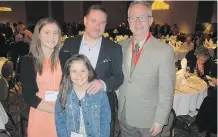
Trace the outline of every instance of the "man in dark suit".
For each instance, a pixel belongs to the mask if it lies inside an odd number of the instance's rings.
[[[13,31],[11,27],[10,26],[10,22],[7,22],[5,28],[5,33],[4,31],[6,39],[8,39],[13,36]]]
[[[87,92],[90,94],[93,94],[102,89],[106,89],[109,100],[111,109],[112,120],[111,125],[111,137],[115,136],[114,135],[115,124],[116,114],[116,102],[117,100],[115,92],[123,82],[123,78],[124,78],[122,70],[122,49],[120,45],[116,44],[109,40],[101,36],[104,32],[107,21],[107,13],[105,9],[100,5],[92,5],[88,10],[86,15],[84,19],[85,30],[84,35],[66,39],[63,47],[60,53],[60,59],[62,70],[67,59],[69,59],[72,55],[79,54],[83,54],[87,56],[96,72],[97,76],[97,79],[93,81]]]
[[[23,56],[29,53],[29,51],[30,45],[28,43],[24,42],[24,38],[23,35],[19,34],[18,33],[15,37],[15,43],[12,44],[9,53],[8,53],[11,58],[12,61],[14,65],[14,70],[18,69],[17,68],[17,62],[18,58]]]

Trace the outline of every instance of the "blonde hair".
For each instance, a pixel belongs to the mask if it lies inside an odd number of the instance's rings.
[[[19,33],[23,34],[26,29],[26,26],[23,24],[21,24],[17,26],[17,33]]]
[[[28,30],[25,30],[24,33],[25,37],[24,38],[25,42],[29,43],[27,44],[31,43],[32,39],[32,32]]]
[[[52,53],[50,58],[51,62],[51,71],[53,72],[55,70],[57,61],[59,60],[59,52],[61,48],[61,30],[56,20],[55,20],[51,18],[44,18],[40,20],[39,20],[36,25],[34,31],[33,35],[32,36],[32,40],[30,46],[30,52],[32,55],[34,60],[34,64],[37,72],[41,75],[43,70],[43,66],[44,56],[43,51],[41,46],[41,42],[39,36],[41,30],[43,26],[48,25],[46,24],[51,24],[55,23],[58,27],[58,29],[59,39],[57,44],[54,48],[53,53]]]

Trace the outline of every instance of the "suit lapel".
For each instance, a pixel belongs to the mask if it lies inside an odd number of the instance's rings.
[[[124,61],[123,65],[124,63],[123,67],[126,74],[128,80],[130,80],[130,67],[131,63],[130,65],[131,56],[130,58],[131,54],[130,56],[131,52],[131,46],[132,38],[130,38],[125,44],[124,42],[123,53],[123,63]]]
[[[106,57],[107,53],[107,45],[105,44],[107,44],[104,37],[102,37],[102,40],[100,49],[98,58],[97,63],[95,69],[96,72],[98,72],[100,65]]]
[[[82,39],[82,34],[81,36],[77,36],[77,39],[76,37],[74,45],[72,45],[71,55],[72,53],[72,55],[79,54],[80,47]]]
[[[144,48],[141,54],[137,64],[135,67],[134,71],[133,70],[132,75],[133,77],[135,73],[134,72],[137,72],[137,69],[144,69],[144,67],[146,64],[147,60],[149,60],[148,56],[150,53],[149,52],[152,47],[152,43],[151,45],[153,37],[152,35],[150,38],[144,46]]]

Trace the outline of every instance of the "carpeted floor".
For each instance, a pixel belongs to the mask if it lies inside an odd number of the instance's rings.
[[[4,105],[7,111],[12,117],[15,123],[15,128],[13,125],[11,120],[9,120],[8,125],[7,123],[6,127],[12,136],[13,137],[23,137],[21,136],[21,132],[20,115],[21,111],[25,110],[27,107],[27,106],[24,102],[22,95],[17,95],[13,93],[11,93],[9,97],[9,101],[6,102],[5,105]],[[206,136],[203,134],[199,134],[196,126],[195,125],[191,126],[191,133],[179,127],[184,127],[179,125],[181,125],[181,123],[177,123],[177,126],[175,126],[174,131],[174,137],[202,137]],[[116,130],[115,137],[117,137],[119,131],[119,127],[117,123],[116,128]],[[195,119],[191,117],[187,117],[188,122],[189,121],[193,121]],[[27,125],[27,122],[24,122],[24,129]],[[25,132],[23,136],[24,137],[26,137],[26,132]],[[7,107],[7,103],[8,105],[10,107]],[[212,136],[215,137],[216,137],[216,135]],[[25,129],[24,130],[26,131]]]

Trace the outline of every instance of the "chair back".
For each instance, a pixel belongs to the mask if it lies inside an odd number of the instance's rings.
[[[8,95],[8,88],[9,86],[7,80],[5,80],[1,75],[0,77],[0,101],[5,101],[7,99]]]
[[[13,71],[13,62],[8,59],[4,57],[0,57],[0,74],[3,78],[8,79],[11,75],[12,77]]]
[[[9,133],[5,130],[1,130],[0,128],[0,137],[11,137]]]
[[[173,133],[173,129],[175,125],[176,114],[175,113],[174,109],[172,108],[169,115],[168,120],[168,124],[164,126],[162,132],[161,131],[161,136],[166,137],[170,137],[168,136],[172,137]]]

